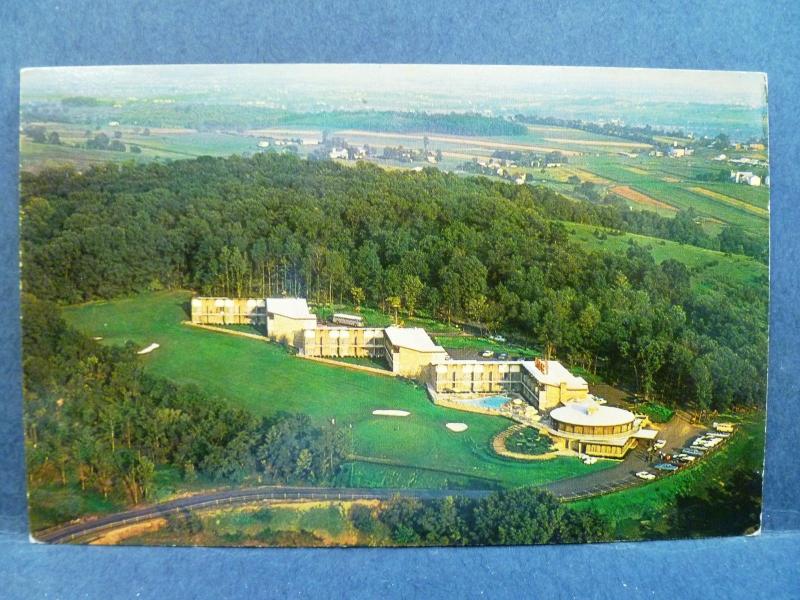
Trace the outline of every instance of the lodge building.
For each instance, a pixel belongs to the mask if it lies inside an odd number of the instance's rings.
[[[424,383],[434,403],[443,401],[454,407],[461,400],[497,395],[517,394],[541,416],[535,425],[552,438],[557,447],[595,456],[621,459],[640,439],[653,440],[658,432],[647,428],[647,420],[621,408],[606,406],[590,395],[586,380],[573,374],[556,360],[454,360],[442,346],[437,345],[423,328],[384,327],[364,327],[361,317],[336,313],[330,323],[320,323],[304,298],[226,298],[198,297],[191,300],[192,323],[221,325],[240,324],[264,324],[268,339],[294,347],[299,355],[314,358],[368,357],[384,360],[391,373]]]

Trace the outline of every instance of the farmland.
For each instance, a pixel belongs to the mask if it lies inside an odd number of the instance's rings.
[[[430,403],[423,389],[409,382],[318,364],[291,356],[279,345],[198,330],[181,324],[189,292],[162,292],[125,299],[74,306],[64,310],[67,320],[86,334],[102,338],[102,344],[134,344],[138,349],[156,341],[162,347],[140,359],[148,371],[182,384],[194,384],[234,405],[264,417],[281,411],[302,412],[318,425],[333,421],[352,432],[352,453],[360,458],[342,473],[340,485],[373,487],[390,485],[414,487],[488,488],[537,484],[611,466],[607,461],[588,467],[573,459],[559,458],[532,466],[497,457],[490,448],[491,438],[510,424],[506,419],[437,407]],[[407,409],[412,415],[407,418],[374,417],[371,412],[377,408]],[[452,433],[443,426],[451,420],[466,423],[470,429],[463,433]]]

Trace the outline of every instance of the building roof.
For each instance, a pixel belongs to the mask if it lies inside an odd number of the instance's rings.
[[[316,317],[309,309],[305,298],[266,298],[266,311],[286,317],[294,319],[316,319]]]
[[[569,372],[560,362],[552,360],[547,361],[543,360],[538,360],[534,361],[523,361],[522,366],[539,382],[547,385],[558,386],[563,382],[570,388],[589,388],[585,379],[576,376]]]
[[[633,422],[635,418],[634,414],[629,411],[620,408],[602,405],[591,399],[582,401],[570,402],[551,411],[550,418],[563,423],[586,426],[612,426],[625,424]]]
[[[424,329],[420,328],[405,328],[390,326],[385,329],[385,334],[391,344],[397,346],[423,352],[444,352],[444,348],[435,344]]]
[[[342,318],[346,319],[351,320],[363,321],[363,317],[358,315],[354,315],[345,313],[335,313],[331,316],[334,318]]]

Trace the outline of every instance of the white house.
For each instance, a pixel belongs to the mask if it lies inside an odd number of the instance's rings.
[[[756,175],[749,171],[731,171],[731,180],[737,183],[743,183],[752,186],[761,186],[761,180],[760,176]]]

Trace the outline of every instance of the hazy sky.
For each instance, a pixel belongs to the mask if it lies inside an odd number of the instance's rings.
[[[39,68],[24,70],[22,76],[23,94],[58,93],[74,93],[101,84],[109,97],[115,90],[129,95],[139,88],[142,95],[181,90],[196,92],[217,87],[241,93],[249,86],[256,95],[277,87],[290,91],[295,88],[336,89],[339,93],[347,91],[357,94],[413,93],[434,96],[469,95],[478,98],[486,96],[514,96],[559,95],[637,99],[657,102],[662,101],[695,102],[763,106],[765,98],[765,74],[749,72],[696,71],[614,68],[444,65],[278,65],[190,65]]]

